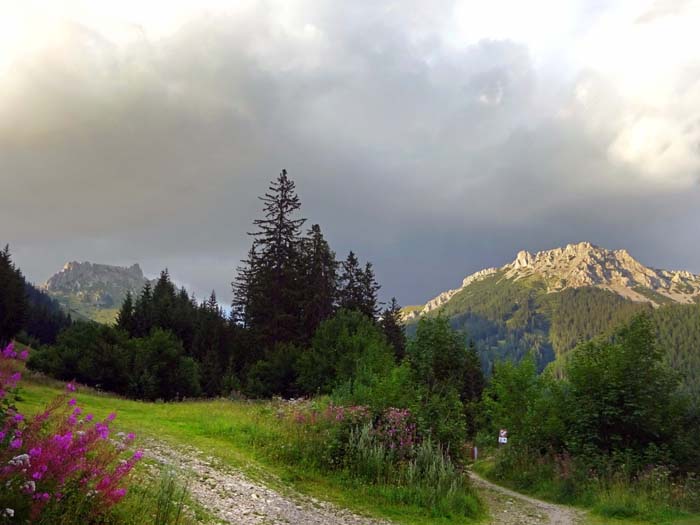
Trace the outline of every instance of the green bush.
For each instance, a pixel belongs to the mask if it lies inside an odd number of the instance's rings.
[[[329,394],[338,386],[343,385],[351,391],[355,388],[374,384],[377,378],[389,373],[394,363],[393,351],[380,328],[369,318],[357,311],[340,310],[334,317],[321,323],[312,340],[311,348],[301,354],[298,364],[299,377],[298,384],[303,392],[314,394]]]
[[[198,367],[193,359],[186,356],[181,342],[169,331],[155,329],[147,337],[130,339],[126,332],[113,327],[86,322],[75,324],[60,334],[55,346],[39,348],[30,355],[28,366],[62,380],[74,380],[93,387],[138,398],[151,400],[198,396],[201,392]]]

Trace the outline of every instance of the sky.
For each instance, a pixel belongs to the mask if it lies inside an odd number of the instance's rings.
[[[31,280],[39,284],[71,260],[127,265],[137,262],[152,277],[166,266],[175,280],[204,298],[214,288],[222,304],[231,301],[230,283],[250,244],[251,222],[261,214],[259,196],[284,167],[295,181],[308,225],[319,223],[340,259],[351,249],[375,266],[384,299],[394,296],[404,305],[422,303],[481,268],[506,264],[522,249],[535,251],[586,240],[611,249],[625,248],[641,262],[657,268],[700,270],[700,2],[677,0],[590,1],[324,0],[12,1],[0,0],[0,244],[9,243],[16,263]]]

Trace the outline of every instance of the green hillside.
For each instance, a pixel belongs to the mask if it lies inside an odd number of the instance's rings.
[[[533,355],[541,370],[550,364],[559,370],[567,353],[580,342],[608,333],[640,312],[648,312],[657,327],[659,343],[667,352],[667,360],[682,376],[684,386],[688,392],[700,395],[700,306],[669,303],[655,309],[648,303],[634,302],[607,290],[593,287],[572,288],[547,294],[547,282],[534,276],[517,280],[505,278],[502,271],[471,284],[457,293],[443,306],[426,314],[447,316],[454,328],[463,331],[468,339],[475,340],[485,372],[490,373],[494,363],[503,360],[519,361],[528,354]],[[415,320],[406,327],[409,335],[415,333]]]
[[[113,324],[116,318],[118,312],[118,308],[105,308],[82,300],[76,296],[68,294],[58,294],[54,293],[52,296],[63,308],[68,313],[76,320],[91,320],[106,324]]]

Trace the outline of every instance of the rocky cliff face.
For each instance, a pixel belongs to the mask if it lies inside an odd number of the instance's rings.
[[[78,304],[88,308],[101,309],[110,309],[119,308],[128,292],[138,294],[147,281],[139,265],[135,264],[129,267],[123,267],[85,262],[69,262],[64,265],[63,269],[48,279],[43,286],[44,290],[72,309]]]
[[[684,271],[672,271],[649,268],[635,260],[626,250],[609,250],[584,242],[533,254],[526,251],[519,252],[514,261],[501,267],[482,270],[465,278],[460,288],[444,292],[430,301],[420,310],[415,310],[406,314],[405,320],[410,321],[445,304],[457,293],[473,283],[499,271],[504,273],[504,278],[516,280],[531,277],[543,280],[549,292],[556,292],[568,288],[595,287],[607,289],[631,300],[659,305],[667,302],[692,303],[700,299],[700,276]]]

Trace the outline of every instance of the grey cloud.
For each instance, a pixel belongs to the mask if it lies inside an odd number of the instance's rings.
[[[204,296],[213,288],[227,302],[233,271],[248,248],[247,228],[260,211],[257,197],[283,166],[297,182],[308,223],[319,222],[341,257],[351,248],[375,263],[385,297],[395,295],[404,303],[415,303],[458,283],[465,274],[485,266],[505,263],[520,248],[537,249],[584,239],[637,252],[650,264],[683,265],[700,272],[700,251],[694,246],[671,246],[668,229],[688,239],[688,221],[696,220],[697,187],[665,189],[640,177],[633,167],[612,164],[608,151],[623,118],[614,90],[590,71],[556,86],[544,85],[525,44],[487,39],[458,50],[442,42],[440,28],[449,9],[400,8],[393,3],[357,2],[342,12],[325,3],[309,11],[309,32],[300,34],[282,31],[260,6],[236,18],[211,14],[194,17],[174,35],[159,42],[141,38],[121,49],[86,27],[66,25],[63,45],[17,67],[11,84],[0,84],[0,240],[12,243],[18,262],[32,279],[40,282],[70,258],[125,264],[139,262],[152,275],[167,265],[176,279]],[[588,103],[576,99],[576,90],[586,83]]]

